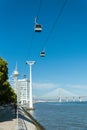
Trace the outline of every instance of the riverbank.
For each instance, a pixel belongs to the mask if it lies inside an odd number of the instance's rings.
[[[23,108],[19,107],[18,110],[18,121],[17,119],[17,115],[15,115],[15,110],[13,106],[12,105],[8,105],[6,106],[0,106],[0,130],[18,130],[16,129],[21,130],[44,130],[44,129],[31,115]]]

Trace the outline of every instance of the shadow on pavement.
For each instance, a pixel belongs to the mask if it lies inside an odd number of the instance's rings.
[[[9,105],[5,106],[2,106],[4,107],[0,106],[0,122],[9,121],[10,121],[16,118],[15,112],[15,108],[13,106]]]

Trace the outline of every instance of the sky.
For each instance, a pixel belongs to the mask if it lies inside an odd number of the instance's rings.
[[[80,95],[87,95],[87,0],[0,0],[0,56],[8,62],[8,66],[9,78],[13,72],[17,63],[19,74],[20,72],[19,78],[22,78],[26,74],[29,79],[29,67],[26,63],[26,61],[37,61],[32,67],[33,87],[35,94],[43,94],[47,92],[50,92],[58,88],[61,88]],[[34,31],[34,26],[36,16],[37,18],[37,22],[42,25],[42,32],[38,33]],[[46,54],[45,57],[40,57],[40,52],[44,50]]]

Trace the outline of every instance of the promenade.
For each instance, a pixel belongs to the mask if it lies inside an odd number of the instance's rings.
[[[16,130],[16,123],[17,119],[16,121],[15,111],[13,107],[9,105],[7,106],[0,106],[0,130]]]
[[[17,116],[15,114],[15,110],[13,106],[7,105],[9,106],[0,106],[0,130],[45,130],[40,126],[39,126],[37,122],[34,122],[36,121],[32,119],[32,116],[29,117],[28,112],[27,114],[26,110],[24,110],[21,108],[18,109],[18,119],[17,121]]]

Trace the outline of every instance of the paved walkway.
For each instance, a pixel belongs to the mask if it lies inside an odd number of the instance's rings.
[[[0,130],[38,130],[38,129],[35,125],[31,119],[31,118],[28,117],[20,107],[18,110],[18,114],[19,112],[18,117],[18,126],[17,123],[17,118],[15,114],[15,110],[14,107],[9,105],[10,106],[3,106],[5,107],[1,106],[0,107]]]
[[[16,118],[14,109],[10,106],[3,106],[5,107],[1,106],[0,107],[0,130],[16,130]]]

